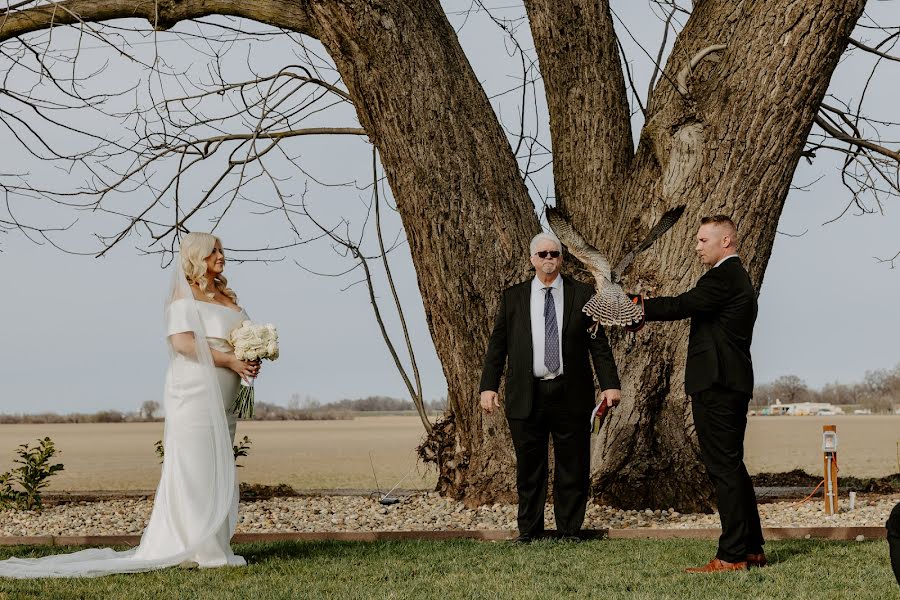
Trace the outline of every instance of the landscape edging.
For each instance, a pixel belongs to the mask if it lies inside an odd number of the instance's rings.
[[[360,541],[367,542],[397,540],[431,540],[435,541],[461,539],[489,541],[502,541],[515,539],[517,533],[512,530],[446,530],[442,531],[385,531],[250,533],[234,534],[232,543],[249,543],[287,541]],[[861,536],[866,540],[884,539],[887,531],[882,527],[864,527],[805,527],[763,528],[764,535],[767,540],[805,539],[856,540]],[[89,535],[85,536],[0,536],[0,546],[26,545],[35,546],[106,546],[121,545],[136,546],[140,540],[139,535]],[[646,528],[585,530],[584,537],[591,539],[605,538],[612,539],[717,539],[721,531],[715,528],[669,529]]]

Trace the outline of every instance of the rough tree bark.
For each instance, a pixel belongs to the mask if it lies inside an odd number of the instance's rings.
[[[441,472],[439,490],[475,503],[514,498],[514,461],[508,430],[502,417],[484,417],[476,404],[481,362],[501,289],[524,278],[529,238],[539,231],[538,222],[508,142],[438,0],[419,0],[415,2],[316,2],[311,7],[321,30],[320,41],[328,48],[354,101],[359,119],[378,149],[404,224],[431,333],[447,380],[452,419],[435,425],[436,438],[422,448],[424,455],[437,460]]]
[[[585,178],[577,195],[559,193],[571,213],[585,215],[584,230],[593,233],[595,243],[616,258],[637,241],[664,210],[683,203],[688,207],[679,225],[635,265],[625,283],[665,295],[687,290],[702,272],[693,255],[694,235],[700,216],[716,213],[732,214],[741,232],[741,253],[758,290],[774,241],[777,223],[803,146],[834,70],[865,3],[835,0],[815,3],[785,0],[770,2],[697,2],[648,104],[647,118],[633,162],[621,182],[611,181],[584,165],[583,158],[600,141],[585,128],[572,127],[554,134],[554,169],[557,185],[577,177]],[[636,335],[615,335],[614,348],[623,372],[624,404],[616,411],[595,448],[594,488],[601,498],[618,506],[693,509],[709,508],[712,492],[699,462],[688,399],[682,390],[688,328],[684,324],[652,324]],[[679,76],[689,61],[707,47],[726,44],[724,51],[709,54],[687,77],[687,88],[679,91]],[[563,80],[547,86],[550,110],[565,103],[552,98],[570,94]],[[600,103],[597,119],[601,124],[620,101],[615,95]],[[556,137],[565,137],[568,153],[557,152]],[[620,77],[595,84],[620,89]],[[542,53],[541,32],[535,31],[537,50]],[[563,120],[551,118],[551,128]]]
[[[691,240],[700,215],[722,212],[733,215],[742,234],[742,254],[757,288],[761,283],[792,176],[821,99],[865,2],[860,0],[697,1],[652,96],[637,151],[633,153],[625,88],[606,0],[526,0],[545,84],[550,112],[557,196],[589,238],[617,259],[668,208],[685,202],[688,209],[678,226],[634,265],[626,284],[664,294],[687,289],[700,275]],[[150,4],[141,0],[70,0],[48,8],[19,10],[0,24],[0,41],[63,22],[62,13],[72,22],[143,16],[162,29],[184,19],[219,13],[245,17],[317,37],[329,51],[352,97],[360,122],[378,149],[407,233],[431,333],[447,379],[452,415],[423,449],[440,463],[440,490],[473,502],[514,499],[513,454],[503,417],[483,418],[476,405],[480,365],[500,289],[525,278],[528,239],[538,231],[538,223],[506,138],[437,0],[248,0],[184,0]],[[711,495],[697,457],[688,402],[682,391],[687,329],[684,324],[652,325],[637,335],[612,335],[623,381],[624,404],[614,412],[596,449],[595,487],[604,499],[619,506],[709,508]],[[686,88],[678,91],[679,72],[699,51],[717,43],[728,48],[710,54],[682,79]]]
[[[630,114],[620,56],[608,2],[592,0],[575,0],[563,3],[553,0],[527,0],[525,4],[537,52],[548,103],[554,166],[554,179],[557,205],[565,209],[589,239],[602,239],[601,228],[611,216],[622,212],[615,190],[626,176],[634,155]]]

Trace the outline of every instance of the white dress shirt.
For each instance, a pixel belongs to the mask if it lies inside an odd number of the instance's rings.
[[[713,267],[714,268],[715,268],[719,266],[724,262],[729,259],[738,257],[738,255],[737,254],[733,254],[725,257],[718,261]]]
[[[548,287],[536,277],[532,280],[530,303],[530,310],[533,352],[533,373],[535,377],[541,378],[557,376],[562,374],[564,368],[562,355],[561,338],[563,323],[563,305],[564,307],[562,277],[558,275],[550,285],[555,307],[558,337],[556,341],[559,347],[560,367],[556,373],[551,374],[545,365],[545,332],[544,309],[546,292],[543,288]]]

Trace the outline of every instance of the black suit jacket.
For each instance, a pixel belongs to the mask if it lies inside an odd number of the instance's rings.
[[[504,290],[484,361],[479,391],[498,391],[506,362],[505,406],[507,419],[527,418],[531,412],[534,381],[530,306],[532,279]],[[602,389],[616,389],[620,387],[615,361],[603,328],[599,326],[595,340],[587,331],[593,320],[581,310],[595,290],[591,286],[563,277],[563,322],[561,331],[563,368],[566,394],[569,401],[581,404],[589,412],[595,404],[594,381],[590,363],[591,358]]]
[[[717,384],[731,390],[752,395],[754,378],[750,351],[753,329],[757,315],[757,296],[750,279],[739,258],[730,258],[702,276],[693,289],[676,297],[647,298],[644,302],[645,320],[650,321],[667,321],[691,318],[691,324],[685,378],[685,390],[689,396],[705,390]]]

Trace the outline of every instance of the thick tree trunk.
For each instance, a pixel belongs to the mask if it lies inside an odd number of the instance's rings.
[[[814,116],[865,2],[836,0],[812,3],[784,0],[772,2],[700,2],[677,42],[663,78],[653,96],[630,178],[617,192],[623,196],[625,232],[607,221],[601,231],[625,251],[665,209],[684,202],[688,207],[680,223],[637,264],[627,278],[628,285],[653,290],[657,296],[685,292],[703,272],[694,257],[694,235],[701,216],[723,212],[733,217],[740,231],[740,253],[758,290],[761,284],[785,198]],[[595,452],[595,489],[602,499],[624,507],[676,507],[681,510],[708,508],[711,491],[699,463],[689,403],[683,389],[688,323],[650,324],[636,335],[619,335],[614,347],[623,363],[624,404],[614,415]],[[714,44],[728,44],[719,63],[705,58],[689,77],[686,97],[676,90],[679,70],[700,50]]]
[[[527,0],[525,4],[537,52],[549,110],[557,206],[564,208],[589,239],[601,240],[601,226],[622,212],[618,196],[613,192],[626,176],[634,154],[630,114],[620,56],[608,0],[574,0],[564,3],[557,0]]]
[[[423,447],[423,453],[441,466],[440,491],[476,502],[514,498],[514,459],[507,427],[502,415],[483,417],[477,402],[481,363],[501,289],[525,278],[529,240],[540,228],[508,141],[437,0],[420,0],[413,2],[312,2],[321,40],[331,54],[354,101],[360,121],[378,150],[405,226],[431,333],[447,380],[452,419],[436,425],[436,438]]]

